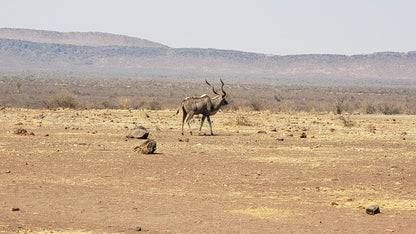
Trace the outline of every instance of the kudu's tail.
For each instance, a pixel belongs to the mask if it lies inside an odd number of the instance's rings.
[[[177,115],[179,113],[183,106],[183,102],[181,102],[176,110],[176,112],[173,116]]]

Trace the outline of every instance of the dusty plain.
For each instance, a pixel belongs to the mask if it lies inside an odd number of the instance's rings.
[[[198,118],[192,124],[194,135],[180,135],[180,116],[173,110],[146,111],[140,110],[72,110],[68,109],[44,110],[6,108],[0,111],[0,232],[42,232],[135,233],[139,232],[160,233],[328,233],[416,233],[416,117],[411,115],[345,115],[344,119],[332,114],[249,112],[222,111],[212,117],[215,136],[203,135],[210,132],[206,124],[201,135],[197,134]],[[146,127],[157,144],[156,154],[138,154],[132,150],[144,140],[125,138],[133,123]],[[374,215],[365,214],[365,206],[379,205],[381,213]],[[20,128],[27,130],[28,134],[14,134]]]

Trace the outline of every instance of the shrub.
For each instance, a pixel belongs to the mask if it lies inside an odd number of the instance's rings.
[[[105,101],[101,102],[101,103],[100,107],[106,109],[110,109],[115,107],[111,105],[109,101]]]
[[[345,97],[338,97],[336,101],[335,108],[336,106],[336,114],[341,115],[344,110],[345,106],[344,101],[345,101]]]
[[[132,105],[132,102],[130,98],[119,98],[118,102],[121,109],[131,109]]]
[[[63,108],[69,108],[73,109],[78,107],[79,103],[77,99],[73,96],[69,94],[58,94],[54,96],[48,101],[44,101],[44,104],[46,108],[50,109],[62,107]]]
[[[376,107],[373,103],[369,103],[366,107],[365,111],[367,115],[368,114],[375,114],[377,112],[377,108]]]
[[[401,112],[400,108],[396,106],[386,104],[380,107],[380,109],[381,113],[387,115],[391,115],[400,114]]]
[[[161,104],[157,101],[155,100],[153,100],[149,102],[149,109],[152,110],[161,110],[162,108],[161,109]]]
[[[255,111],[259,111],[263,109],[263,103],[260,99],[256,98],[252,98],[254,99],[249,100],[248,105],[251,110]]]

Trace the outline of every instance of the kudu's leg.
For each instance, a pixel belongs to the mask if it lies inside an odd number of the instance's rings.
[[[191,136],[192,134],[192,130],[190,125],[190,121],[192,118],[194,114],[194,112],[190,111],[192,112],[188,112],[188,114],[187,114],[185,122],[186,122],[189,128]]]
[[[183,109],[183,113],[182,126],[182,135],[184,135],[183,129],[185,120],[187,115],[187,114]]]
[[[199,133],[201,133],[202,128],[204,121],[206,117],[207,116],[203,115],[201,121],[200,128],[199,129]]]
[[[212,126],[211,123],[210,116],[207,116],[207,119],[209,124],[211,135],[214,135],[212,130]]]

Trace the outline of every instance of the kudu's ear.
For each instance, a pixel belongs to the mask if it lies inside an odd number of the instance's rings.
[[[213,92],[215,93],[213,94],[219,95],[215,90],[215,88],[206,80],[205,80],[207,84],[211,87]]]

